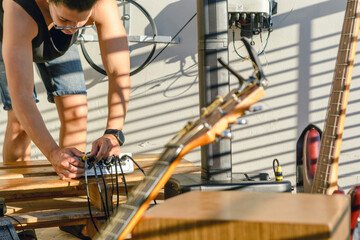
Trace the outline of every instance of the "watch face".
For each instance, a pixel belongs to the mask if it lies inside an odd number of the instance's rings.
[[[118,139],[120,143],[121,146],[125,141],[124,135],[123,135],[122,131],[119,130],[117,133]]]
[[[125,140],[125,138],[121,130],[111,129],[106,129],[105,133],[103,134],[111,134],[115,136],[119,142],[120,146],[124,144]]]

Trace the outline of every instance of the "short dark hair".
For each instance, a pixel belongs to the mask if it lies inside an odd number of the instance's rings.
[[[98,0],[51,0],[49,1],[53,3],[56,5],[62,4],[68,8],[71,9],[76,10],[79,12],[90,10],[95,4]]]

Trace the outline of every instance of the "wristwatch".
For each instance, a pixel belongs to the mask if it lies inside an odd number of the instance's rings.
[[[111,129],[106,129],[104,133],[104,135],[106,134],[110,134],[114,135],[117,139],[119,143],[120,147],[121,146],[124,144],[125,140],[124,134],[123,134],[121,130]]]

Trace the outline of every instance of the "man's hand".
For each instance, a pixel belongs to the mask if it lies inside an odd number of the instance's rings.
[[[61,179],[72,178],[77,178],[83,176],[85,169],[85,164],[79,159],[77,158],[81,158],[84,154],[82,152],[75,148],[69,148],[63,149],[59,148],[59,149],[51,153],[50,159],[49,159],[54,169]]]
[[[116,156],[120,155],[121,151],[121,149],[118,141],[114,135],[110,134],[106,134],[101,137],[92,143],[92,149],[90,153],[89,152],[88,157],[96,155],[97,159],[102,160],[100,159],[105,159],[112,155],[116,155]]]

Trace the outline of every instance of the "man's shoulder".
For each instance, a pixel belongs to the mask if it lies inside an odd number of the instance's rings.
[[[23,7],[13,0],[3,0],[4,17],[3,22],[3,27],[6,33],[4,37],[9,34],[9,35],[20,36],[26,39],[29,37],[29,39],[33,39],[37,34],[38,29],[37,24],[33,17],[29,15],[29,14]]]

